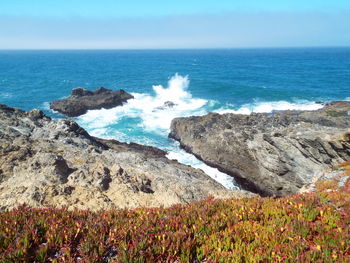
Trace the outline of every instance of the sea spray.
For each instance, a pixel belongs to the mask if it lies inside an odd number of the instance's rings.
[[[189,83],[188,77],[183,77],[177,74],[169,80],[167,88],[164,88],[160,85],[153,86],[154,95],[143,93],[131,93],[135,98],[130,100],[121,107],[116,107],[111,109],[91,110],[84,115],[78,118],[78,121],[85,125],[90,130],[104,128],[107,126],[118,123],[122,118],[134,118],[137,122],[137,126],[145,130],[167,135],[169,130],[170,124],[172,119],[178,117],[183,117],[191,115],[203,115],[207,113],[205,106],[208,101],[203,99],[192,98],[192,96],[187,90]],[[167,106],[167,102],[171,102],[171,107]]]

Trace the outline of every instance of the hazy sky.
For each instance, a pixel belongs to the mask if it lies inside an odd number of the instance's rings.
[[[350,46],[350,0],[238,0],[179,0],[175,1],[155,0],[9,0],[0,0],[0,49],[84,49],[88,48],[97,49],[106,48],[110,49],[129,48],[215,48],[260,47],[327,46]]]

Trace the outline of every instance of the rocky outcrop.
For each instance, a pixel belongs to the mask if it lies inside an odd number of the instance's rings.
[[[89,110],[105,108],[107,109],[122,105],[122,103],[130,99],[135,98],[130,94],[123,90],[119,90],[113,91],[102,87],[94,91],[90,91],[82,88],[73,89],[71,96],[67,98],[62,100],[58,100],[50,103],[50,108],[61,113],[66,115],[70,117],[76,117],[80,115],[84,114]]]
[[[167,101],[161,106],[157,107],[152,111],[154,112],[163,110],[175,108],[174,107],[178,105],[171,101]]]
[[[208,164],[235,177],[236,181],[241,184],[243,188],[257,192],[264,196],[274,195],[281,196],[298,192],[303,187],[322,175],[323,171],[342,161],[350,159],[350,102],[332,102],[319,111],[308,111],[300,112],[296,111],[276,112],[269,114],[259,114],[243,115],[230,113],[221,115],[213,113],[200,117],[177,118],[172,121],[170,137],[178,140],[183,148],[194,154]]]
[[[250,195],[243,191],[235,191],[227,190],[209,177],[200,170],[167,159],[164,152],[156,148],[134,144],[121,143],[113,140],[105,140],[92,137],[82,128],[73,121],[63,119],[55,121],[46,116],[39,109],[26,112],[0,104],[0,210],[12,208],[24,203],[34,207],[62,207],[88,209],[103,209],[148,206],[168,206],[178,203],[188,203],[193,201],[205,199],[210,195],[217,197],[241,197]]]

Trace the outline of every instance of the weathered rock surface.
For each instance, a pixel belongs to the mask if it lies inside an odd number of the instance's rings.
[[[187,203],[198,200],[205,199],[210,195],[217,197],[236,197],[251,196],[243,191],[232,191],[226,189],[199,170],[165,158],[166,153],[156,148],[134,144],[128,144],[110,140],[104,140],[92,137],[74,121],[64,120],[53,121],[38,110],[25,112],[0,104],[0,210],[12,208],[24,203],[34,207],[62,207],[88,209],[103,209],[146,206],[168,206],[178,203]]]
[[[72,90],[71,96],[67,98],[62,100],[58,100],[50,103],[50,108],[61,113],[66,115],[70,117],[75,117],[84,114],[89,110],[105,108],[107,109],[122,105],[122,103],[130,99],[135,98],[130,94],[122,90],[118,90],[114,91],[101,87],[101,88],[91,91],[81,88],[77,88]]]
[[[213,113],[200,117],[177,118],[172,121],[170,137],[179,141],[182,147],[207,163],[235,177],[236,181],[246,189],[252,190],[265,196],[270,195],[282,196],[298,192],[303,187],[322,175],[323,171],[340,162],[350,158],[350,102],[334,102],[326,105],[323,109],[316,111],[295,111],[277,112],[270,114],[259,114],[243,115],[230,113],[221,115]]]

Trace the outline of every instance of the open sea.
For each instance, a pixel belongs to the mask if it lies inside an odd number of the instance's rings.
[[[26,110],[36,108],[40,109],[53,118],[64,118],[59,114],[49,110],[49,102],[69,96],[73,88],[80,87],[92,90],[102,86],[111,89],[122,89],[134,95],[135,99],[131,100],[123,106],[110,109],[93,110],[84,115],[74,119],[92,135],[105,138],[111,138],[126,142],[133,142],[158,147],[168,152],[168,157],[201,169],[227,187],[236,188],[234,179],[206,165],[180,149],[178,143],[167,137],[171,120],[178,116],[203,115],[209,112],[228,112],[248,114],[252,112],[270,112],[274,110],[316,110],[323,106],[315,102],[326,102],[336,100],[350,100],[350,48],[298,48],[284,49],[238,49],[216,50],[147,50],[61,51],[0,51],[0,103]],[[172,101],[176,105],[172,108],[164,109],[159,108],[167,101]]]

